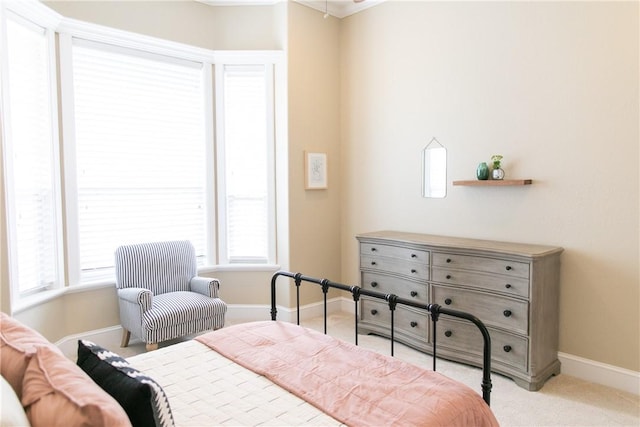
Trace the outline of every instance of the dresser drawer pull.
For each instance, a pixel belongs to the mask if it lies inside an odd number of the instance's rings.
[[[411,269],[411,273],[415,274],[416,272],[417,274],[417,270],[415,269]]]
[[[452,335],[452,331],[448,330],[444,332],[444,335],[447,337],[451,337]]]
[[[377,265],[378,264],[374,261],[372,261],[371,264],[373,266]]]
[[[376,288],[378,285],[378,283],[374,281],[372,282],[371,283],[371,287]]]
[[[446,261],[446,263],[450,263],[453,261],[449,258],[447,258]]]
[[[512,314],[511,310],[505,310],[504,309],[503,314],[505,317],[510,317]]]
[[[452,299],[450,298],[446,298],[444,301],[446,305],[451,305],[452,303]]]
[[[451,275],[447,275],[446,278],[446,279],[450,279],[453,277]]]
[[[371,314],[375,316],[376,314],[377,316],[378,311],[376,309],[372,309],[371,312]]]
[[[511,351],[512,349],[513,348],[509,345],[505,345],[503,348],[504,352],[508,352],[507,353]]]
[[[411,291],[410,294],[412,297],[416,297],[418,294],[418,292],[416,291]]]
[[[511,284],[507,284],[506,283],[505,288],[508,289],[512,288],[512,285]]]
[[[506,266],[506,270],[508,271],[512,270],[512,267],[510,266]]]
[[[411,258],[417,258],[417,255],[412,253],[411,256]]]
[[[372,248],[370,249],[373,253],[374,252],[378,250],[374,247],[370,247]]]
[[[416,321],[412,321],[410,324],[411,327],[413,328],[417,327],[418,323]]]

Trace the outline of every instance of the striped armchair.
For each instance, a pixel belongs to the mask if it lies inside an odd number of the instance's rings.
[[[116,283],[121,324],[123,328],[122,347],[127,347],[131,334],[146,343],[147,350],[156,350],[159,342],[199,332],[223,328],[227,306],[219,297],[219,280],[212,278],[198,277],[195,250],[190,241],[170,241],[119,246],[115,253]]]

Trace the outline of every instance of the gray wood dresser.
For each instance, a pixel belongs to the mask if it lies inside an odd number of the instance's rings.
[[[492,371],[511,377],[519,386],[529,390],[538,390],[550,376],[561,373],[558,358],[558,328],[560,256],[563,249],[559,247],[491,241],[391,231],[381,231],[358,235],[360,250],[361,287],[418,301],[426,304],[433,303],[452,309],[471,313],[485,323],[491,335]],[[481,367],[482,357],[482,336],[473,324],[449,318],[443,314],[436,325],[437,356]],[[394,316],[394,333],[396,340],[428,353],[432,352],[432,325],[430,317],[411,309],[398,306]],[[374,301],[362,296],[360,332],[390,336],[390,311],[387,303]]]

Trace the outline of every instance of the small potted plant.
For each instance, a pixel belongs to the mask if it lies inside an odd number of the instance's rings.
[[[492,165],[492,171],[491,173],[492,179],[497,180],[502,180],[504,177],[504,171],[501,167],[501,162],[504,156],[500,155],[494,155],[491,157]]]

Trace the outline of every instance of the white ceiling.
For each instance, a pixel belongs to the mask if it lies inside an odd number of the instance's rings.
[[[358,1],[350,0],[293,0],[299,3],[338,18],[343,18],[386,1],[387,0],[362,0]],[[240,6],[263,5],[271,5],[285,0],[195,0],[203,3],[215,6]]]
[[[323,12],[326,12],[330,15],[339,18],[343,18],[379,4],[387,0],[364,0],[360,1],[348,0],[293,0],[299,3]]]

